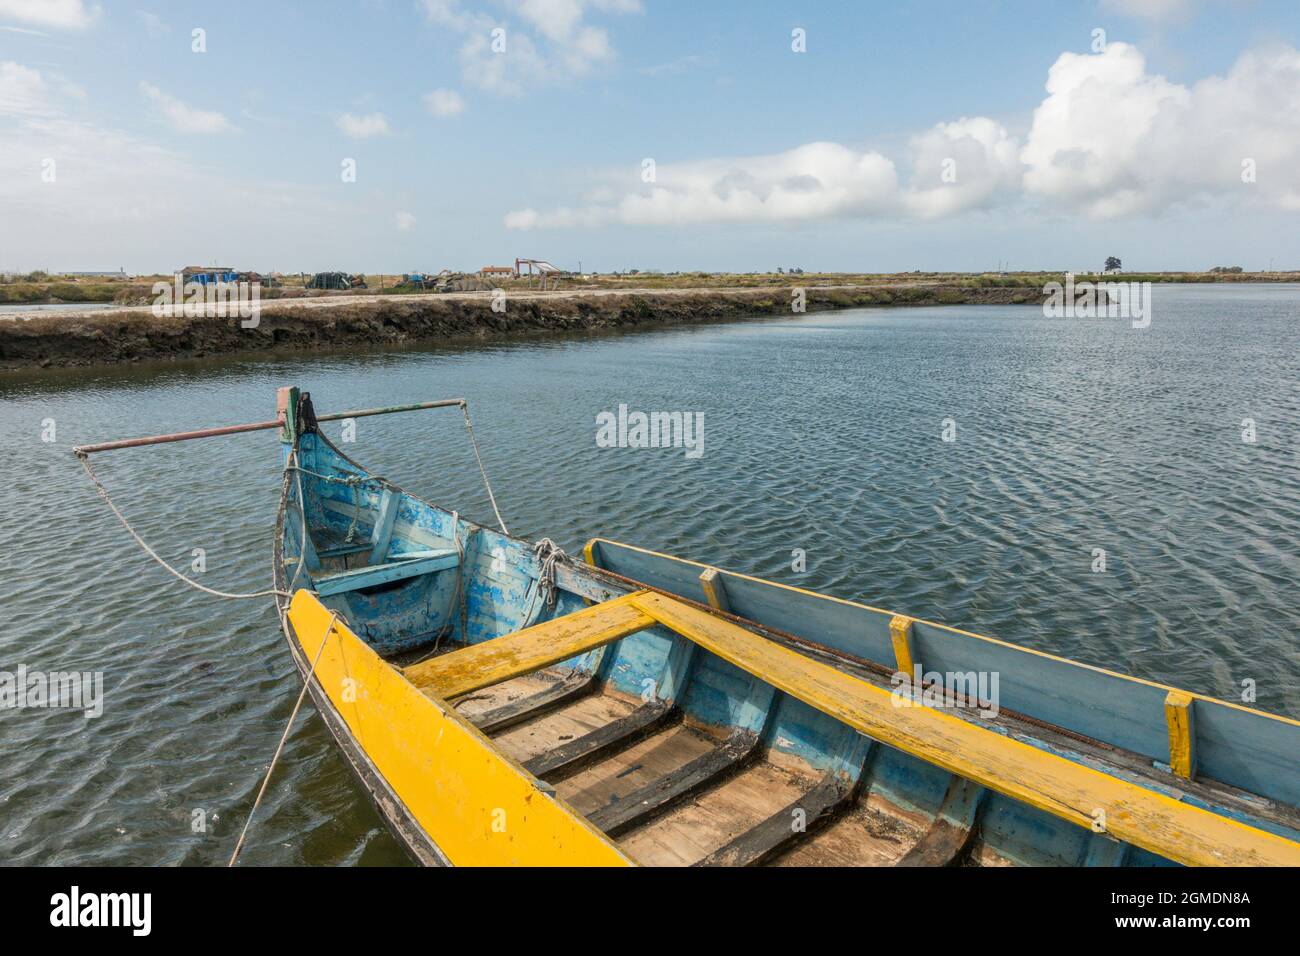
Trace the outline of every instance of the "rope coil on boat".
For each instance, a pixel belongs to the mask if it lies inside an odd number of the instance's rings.
[[[551,539],[543,537],[533,545],[534,554],[541,565],[538,581],[538,590],[545,594],[545,604],[548,609],[554,608],[557,598],[557,590],[555,586],[555,564],[565,558],[565,553]]]
[[[533,545],[533,553],[539,564],[539,571],[521,627],[525,628],[530,627],[537,623],[541,610],[537,605],[538,596],[544,593],[543,608],[550,610],[554,608],[558,597],[558,591],[555,584],[555,565],[566,558],[565,553],[550,538],[542,538]]]

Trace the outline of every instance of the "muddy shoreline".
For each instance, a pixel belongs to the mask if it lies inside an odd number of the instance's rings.
[[[492,293],[463,293],[404,296],[332,297],[278,300],[263,304],[256,328],[242,328],[238,317],[155,317],[147,307],[13,317],[0,322],[0,370],[100,365],[232,355],[243,352],[308,351],[354,345],[368,348],[495,338],[534,332],[576,332],[713,322],[792,313],[791,289],[726,289],[596,290],[510,293],[503,312],[494,310]],[[1041,291],[1023,287],[979,287],[945,283],[807,287],[806,308],[808,312],[868,306],[915,306],[969,304],[1041,304]]]

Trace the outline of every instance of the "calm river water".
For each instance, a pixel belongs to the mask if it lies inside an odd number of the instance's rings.
[[[276,386],[299,383],[324,411],[457,396],[468,397],[497,497],[513,532],[551,538],[572,551],[595,533],[906,612],[1216,696],[1240,700],[1242,680],[1255,681],[1260,708],[1300,717],[1300,469],[1300,286],[1156,286],[1152,325],[1139,331],[1122,319],[1046,319],[1033,307],[960,307],[855,311],[596,337],[527,340],[469,349],[316,356],[0,375],[0,485],[10,544],[0,552],[0,668],[104,671],[104,713],[92,720],[70,710],[0,710],[0,863],[220,864],[227,859],[299,689],[268,600],[228,602],[189,590],[146,560],[97,498],[69,449],[80,442],[274,418]],[[96,459],[102,478],[141,532],[168,560],[186,569],[203,548],[207,585],[230,591],[268,587],[272,525],[279,486],[279,445],[271,432],[112,453]],[[242,858],[245,863],[399,863],[404,857],[360,794],[309,704],[297,724]],[[414,492],[483,520],[491,516],[457,412],[447,410],[359,420],[351,455]],[[598,449],[594,416],[623,402],[632,410],[704,412],[704,456],[689,460],[680,449]],[[807,551],[806,573],[791,571],[792,549]]]

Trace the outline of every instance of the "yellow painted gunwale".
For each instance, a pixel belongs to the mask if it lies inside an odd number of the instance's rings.
[[[898,695],[752,633],[736,624],[662,594],[648,593],[632,602],[658,622],[728,662],[876,740],[1089,830],[1100,824],[1111,836],[1186,865],[1251,866],[1300,866],[1300,844],[1191,805],[975,725],[930,706],[900,701]]]
[[[1183,695],[1284,723],[1300,729],[1300,720],[1243,705],[1081,662],[1000,639],[850,600],[726,569],[724,574],[819,599],[895,617],[907,617],[914,623],[920,623],[966,637],[1067,664],[1131,682]],[[602,542],[633,551],[704,569],[716,567],[665,553],[630,545],[610,539],[596,537],[589,540],[584,548],[588,564],[600,568],[594,562],[594,546]]]
[[[421,828],[453,864],[477,866],[625,866],[634,864],[610,839],[558,797],[540,790],[535,779],[446,703],[422,693],[340,621],[326,634],[332,614],[311,592],[299,590],[293,595],[288,616],[294,637],[306,661],[320,656],[313,676],[354,739]]]

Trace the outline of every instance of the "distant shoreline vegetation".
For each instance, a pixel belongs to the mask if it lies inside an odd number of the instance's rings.
[[[564,276],[560,281],[563,291],[602,290],[714,288],[813,287],[820,285],[889,285],[903,283],[950,283],[975,288],[1015,288],[1040,289],[1050,281],[1063,281],[1064,272],[953,272],[841,273],[783,272],[739,273],[695,271],[669,272],[630,270],[621,272]],[[0,274],[0,304],[20,304],[105,303],[129,306],[150,304],[153,283],[171,279],[171,274],[128,276],[82,276],[39,271],[22,274]],[[1300,282],[1300,271],[1247,272],[1239,266],[1217,266],[1205,271],[1147,272],[1075,272],[1078,278],[1105,276],[1131,282],[1172,283]],[[262,288],[263,300],[322,295],[397,295],[424,294],[428,291],[404,282],[401,274],[370,275],[366,289],[321,291],[305,289],[304,273],[285,276],[279,286]],[[527,280],[497,279],[492,283],[508,291],[528,289]]]

